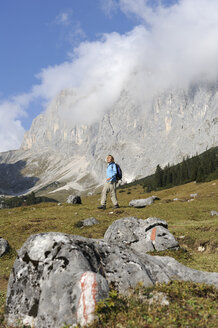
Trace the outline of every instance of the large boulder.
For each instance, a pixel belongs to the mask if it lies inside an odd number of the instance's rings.
[[[159,198],[155,196],[150,196],[152,197],[149,197],[145,199],[138,199],[132,200],[129,202],[129,206],[131,206],[137,208],[143,208],[147,206],[152,204],[155,200],[159,200]]]
[[[139,219],[132,217],[124,218],[116,221],[109,227],[105,233],[104,238],[107,241],[111,243],[115,242],[124,244],[129,247],[138,252],[142,253],[152,251],[160,251],[168,249],[178,249],[179,245],[172,234],[168,230],[168,226],[167,222],[158,218],[151,217],[146,220]]]
[[[172,258],[148,255],[145,251],[127,246],[135,237],[133,229],[127,243],[112,239],[98,240],[53,232],[34,235],[29,238],[18,252],[9,280],[6,304],[6,319],[9,325],[16,327],[20,325],[30,325],[36,328],[61,328],[64,324],[72,326],[76,324],[85,325],[94,319],[93,312],[97,301],[107,297],[110,283],[121,293],[126,293],[129,287],[134,287],[138,282],[142,282],[145,286],[151,286],[157,283],[168,282],[172,279],[207,283],[218,286],[218,273],[202,272],[185,267]],[[127,226],[136,224],[140,227],[141,222],[134,218],[123,219]],[[167,229],[164,222],[161,227]],[[152,224],[147,222],[147,229]],[[158,225],[152,227],[158,228]]]
[[[8,241],[1,237],[0,238],[0,257],[1,257],[9,251],[10,247]]]
[[[17,321],[21,321],[24,325],[28,325],[38,328],[61,328],[64,324],[68,325],[79,324],[84,325],[90,323],[94,318],[93,312],[95,308],[96,302],[108,296],[109,289],[107,280],[99,269],[96,250],[93,247],[93,242],[81,237],[56,233],[45,233],[31,236],[19,251],[9,280],[7,297],[6,312],[7,321],[9,325],[16,325]]]

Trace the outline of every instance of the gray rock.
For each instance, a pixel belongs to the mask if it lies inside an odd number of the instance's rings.
[[[159,218],[153,217],[149,217],[148,219],[144,220],[143,220],[145,227],[145,231],[147,231],[155,227],[156,226],[162,226],[167,229],[168,229],[168,223],[166,221]]]
[[[91,218],[87,218],[87,219],[81,221],[82,225],[85,226],[90,226],[94,225],[99,224],[99,222],[96,218],[92,217]]]
[[[0,238],[0,257],[1,257],[9,251],[10,247],[8,241],[1,237]]]
[[[197,193],[193,193],[189,195],[191,196],[190,197],[194,198],[197,197],[198,194]]]
[[[63,324],[72,325],[78,323],[85,325],[92,321],[94,317],[93,313],[96,303],[100,300],[108,296],[109,287],[106,280],[98,266],[100,265],[97,253],[94,247],[93,241],[80,237],[55,233],[33,235],[27,240],[19,251],[9,280],[7,298],[6,311],[7,323],[16,326],[18,320],[24,324],[33,326],[37,328],[48,328],[46,327],[60,328]]]
[[[218,216],[218,212],[214,210],[213,210],[210,212],[211,216]]]
[[[117,220],[111,224],[105,233],[104,238],[107,242],[114,243],[120,243],[125,245],[133,249],[138,252],[142,252],[142,253],[156,250],[157,251],[161,251],[167,249],[178,249],[179,245],[172,234],[167,230],[168,226],[167,222],[158,218],[153,218],[151,217],[146,220],[139,219],[132,217]]]
[[[73,196],[75,195],[69,195],[67,199],[67,203],[72,204],[82,204],[81,197],[79,195]]]
[[[98,240],[59,233],[50,232],[34,235],[27,240],[19,251],[12,270],[8,285],[6,305],[6,320],[8,324],[17,327],[21,325],[31,325],[37,328],[59,328],[65,324],[72,326],[76,324],[85,325],[94,319],[93,311],[97,302],[108,296],[109,287],[111,283],[121,293],[127,293],[129,287],[134,287],[139,282],[143,282],[145,286],[151,286],[157,283],[168,282],[172,279],[207,283],[218,286],[218,273],[202,272],[185,267],[170,257],[150,256],[138,248],[134,249],[116,240]],[[134,218],[126,218],[126,231],[137,225],[139,229],[142,220]],[[132,230],[128,242],[139,239],[138,232]],[[162,224],[154,227],[166,229]]]
[[[167,256],[161,257],[163,256],[154,256],[153,258],[154,262],[156,260],[159,266],[164,268],[164,271],[169,273],[168,274],[170,279],[175,278],[176,280],[189,281],[195,282],[198,283],[204,283],[213,285],[217,287],[218,287],[218,273],[214,272],[207,272],[195,270],[185,266],[176,261],[175,259]]]
[[[151,305],[155,303],[156,303],[161,306],[169,306],[169,304],[170,304],[168,299],[166,295],[165,294],[161,292],[155,292],[157,291],[153,292],[151,296],[152,296],[149,300],[149,304]]]
[[[155,196],[150,196],[152,197],[149,197],[145,199],[139,199],[133,200],[129,202],[129,206],[131,206],[137,208],[142,208],[148,206],[146,205],[150,205],[155,201],[153,200],[158,200],[159,198]]]

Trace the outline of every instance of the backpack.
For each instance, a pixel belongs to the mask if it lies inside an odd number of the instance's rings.
[[[116,178],[117,180],[121,180],[122,178],[122,171],[119,165],[120,164],[115,163],[117,171]]]

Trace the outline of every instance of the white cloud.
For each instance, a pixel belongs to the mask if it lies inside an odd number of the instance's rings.
[[[104,35],[96,42],[83,42],[75,49],[71,60],[62,64],[44,69],[38,74],[39,84],[32,87],[31,93],[22,96],[27,103],[37,98],[49,103],[62,89],[69,88],[74,89],[77,96],[68,105],[60,109],[60,115],[71,124],[82,121],[91,122],[98,118],[114,104],[126,83],[131,81],[135,98],[145,101],[148,94],[152,95],[161,90],[172,87],[186,87],[191,83],[202,80],[214,81],[218,76],[218,0],[181,0],[176,4],[167,7],[163,5],[148,7],[148,1],[138,0],[120,0],[115,2],[127,15],[134,14],[140,20],[141,24],[130,32],[124,35],[116,33]],[[16,122],[19,112],[14,111],[14,115],[11,119],[11,123]],[[22,131],[18,126],[17,131]]]
[[[117,11],[119,7],[119,3],[115,0],[101,0],[101,7],[103,11],[106,15],[110,17],[113,13]]]
[[[69,10],[63,11],[56,16],[55,23],[59,25],[69,25],[71,22],[72,14],[72,10],[68,9]]]
[[[62,114],[65,120],[67,115],[73,122],[78,121],[92,122],[99,118],[104,112],[112,106],[119,96],[121,91],[125,84],[129,79],[130,74],[134,71],[136,64],[141,61],[141,43],[146,39],[147,31],[142,27],[138,27],[131,32],[125,35],[121,35],[114,33],[103,36],[101,40],[94,42],[84,42],[76,49],[71,62],[66,62],[60,65],[42,70],[38,77],[42,83],[33,87],[32,94],[33,97],[42,97],[49,102],[61,89],[70,88],[74,89],[78,96],[75,101],[75,104],[70,103],[68,108],[64,107]]]
[[[69,43],[73,45],[73,44],[77,44],[79,43],[86,38],[86,34],[82,28],[80,22],[76,22],[69,32],[66,37],[66,39]]]
[[[19,116],[25,115],[18,102],[15,103],[11,102],[2,102],[0,105],[0,151],[6,151],[10,149],[17,149],[20,145],[23,137],[24,131],[24,129],[21,124],[21,121],[16,118]]]
[[[71,45],[71,47],[73,47],[77,45],[83,40],[86,38],[86,34],[81,25],[81,22],[77,20],[71,9],[66,9],[68,10],[62,11],[56,16],[56,17],[54,21],[50,24],[51,26],[55,25],[59,25],[61,32],[61,33],[60,37],[57,37],[59,46],[65,43],[67,43]]]
[[[196,6],[196,0],[183,0],[169,7],[164,6],[148,7],[148,1],[138,0],[120,0],[118,4],[122,10],[140,16],[141,24],[129,33],[122,35],[115,33],[104,35],[98,42],[84,42],[76,49],[71,62],[66,62],[61,65],[43,70],[40,75],[42,84],[35,89],[51,99],[61,88],[75,88],[82,98],[67,110],[66,108],[62,111],[73,120],[94,120],[114,104],[127,81],[131,79],[135,92],[134,96],[145,102],[147,94],[153,95],[160,90],[171,87],[185,87],[194,81],[202,79],[212,80],[218,77],[218,2],[213,0],[199,0]],[[148,91],[145,95],[144,89]]]
[[[121,10],[126,14],[133,14],[137,16],[140,20],[148,22],[151,20],[154,14],[153,10],[148,4],[149,1],[147,0],[119,0],[118,3]],[[153,2],[158,2],[154,0]]]

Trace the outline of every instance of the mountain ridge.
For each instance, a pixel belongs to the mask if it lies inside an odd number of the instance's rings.
[[[153,173],[157,165],[165,166],[169,163],[177,163],[187,156],[192,156],[218,144],[218,84],[197,84],[186,89],[173,89],[160,93],[153,97],[147,96],[148,102],[143,102],[134,95],[134,91],[128,85],[124,88],[119,97],[111,108],[99,116],[99,120],[94,122],[76,122],[72,117],[72,113],[79,104],[80,98],[75,94],[75,90],[63,90],[51,103],[46,111],[34,120],[30,130],[26,132],[23,142],[19,150],[0,153],[0,173],[4,164],[14,164],[21,160],[25,162],[25,166],[21,171],[22,176],[37,178],[36,184],[27,191],[37,191],[55,182],[59,183],[59,187],[50,192],[57,190],[79,191],[90,190],[102,184],[104,179],[106,164],[103,159],[111,152],[124,171],[124,181],[129,182],[133,180]],[[7,193],[7,188],[0,188],[2,193]],[[26,192],[25,188],[20,188],[20,193]],[[12,176],[8,181],[9,186]]]

